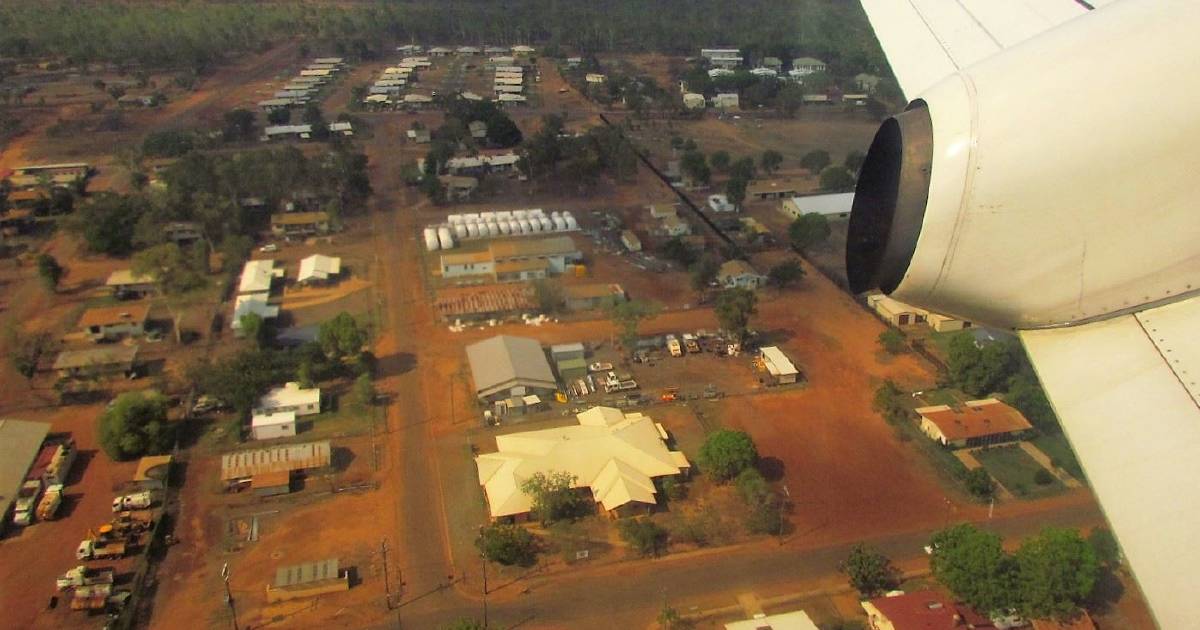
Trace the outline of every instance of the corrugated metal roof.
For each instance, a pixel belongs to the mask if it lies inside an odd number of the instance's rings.
[[[483,392],[508,383],[532,385],[551,388],[556,386],[556,382],[544,353],[539,343],[533,339],[501,335],[468,346],[466,350],[477,392]]]
[[[339,578],[339,561],[335,558],[278,568],[273,586],[277,588],[296,586],[326,580]]]
[[[329,466],[331,449],[329,441],[321,441],[234,452],[222,455],[222,466],[221,479],[225,481],[242,478],[252,477],[256,475],[284,470],[288,471],[318,468]]]
[[[10,503],[15,499],[30,467],[49,431],[51,425],[47,423],[33,422],[18,420],[0,419],[0,514],[6,514]]]

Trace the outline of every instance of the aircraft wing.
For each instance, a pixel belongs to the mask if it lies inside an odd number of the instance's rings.
[[[1200,566],[1200,545],[1195,544],[1195,533],[1200,522],[1200,495],[1195,485],[1200,472],[1200,341],[1195,324],[1200,321],[1200,297],[1080,326],[1019,332],[1037,372],[1130,563],[1157,621],[1165,628],[1189,627],[1195,620],[1194,567]]]
[[[862,0],[862,4],[902,91],[908,99],[913,99],[942,79],[983,59],[1114,0],[949,0]]]

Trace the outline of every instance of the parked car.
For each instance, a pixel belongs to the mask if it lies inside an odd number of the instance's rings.
[[[259,248],[259,251],[264,253],[277,252],[279,249],[278,245],[274,243],[269,243]]]
[[[154,496],[149,490],[120,496],[114,498],[112,504],[112,510],[114,513],[123,511],[148,508],[154,503]]]

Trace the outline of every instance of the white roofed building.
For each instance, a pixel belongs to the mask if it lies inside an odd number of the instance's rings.
[[[246,263],[241,274],[238,287],[238,294],[269,292],[274,279],[283,277],[284,269],[275,269],[275,260],[265,259],[267,260],[251,260]]]
[[[243,317],[252,314],[258,315],[262,320],[270,320],[278,317],[280,309],[279,305],[271,305],[268,301],[268,294],[263,292],[238,295],[235,299],[233,314],[230,323],[230,328],[236,332],[241,330]]]
[[[341,273],[341,258],[316,254],[300,260],[299,274],[297,281],[302,284],[324,283],[336,278]]]
[[[254,414],[275,414],[285,412],[294,412],[296,416],[302,416],[320,413],[320,388],[302,389],[298,382],[288,382],[284,386],[275,388],[271,390],[260,398],[254,410]]]
[[[787,356],[776,345],[760,348],[760,358],[772,384],[790,384],[796,382],[799,372]]]
[[[296,435],[296,414],[293,410],[273,413],[256,413],[252,416],[251,425],[252,439],[257,440],[262,440],[286,437],[292,437]]]
[[[649,511],[657,502],[656,478],[686,475],[691,465],[681,452],[669,450],[665,442],[667,435],[663,427],[640,413],[625,413],[612,407],[594,407],[577,415],[579,425],[496,436],[497,452],[477,456],[476,461],[480,482],[484,488],[492,518],[524,518],[532,508],[532,498],[521,490],[522,484],[536,473],[566,472],[574,477],[576,488],[589,494],[604,512],[612,516],[622,516]]]

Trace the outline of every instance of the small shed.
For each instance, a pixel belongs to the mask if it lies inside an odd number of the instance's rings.
[[[297,432],[296,425],[296,412],[291,410],[272,413],[268,411],[256,413],[252,416],[251,427],[253,440],[259,440],[272,439],[295,436]]]
[[[255,475],[251,477],[251,488],[254,494],[258,496],[276,496],[291,493],[291,475],[290,471],[280,470]]]
[[[267,602],[272,603],[293,599],[349,590],[350,586],[348,572],[339,569],[339,560],[332,558],[314,562],[310,562],[278,568],[273,583],[266,588]]]
[[[559,344],[551,346],[550,351],[552,359],[556,361],[561,361],[569,359],[583,359],[585,356],[585,348],[582,342],[569,343]]]
[[[631,230],[628,229],[621,232],[621,242],[629,252],[638,252],[642,250],[642,243],[636,234]]]
[[[798,370],[786,355],[776,345],[760,348],[760,357],[771,383],[776,385],[783,384],[791,384],[797,382]]]

